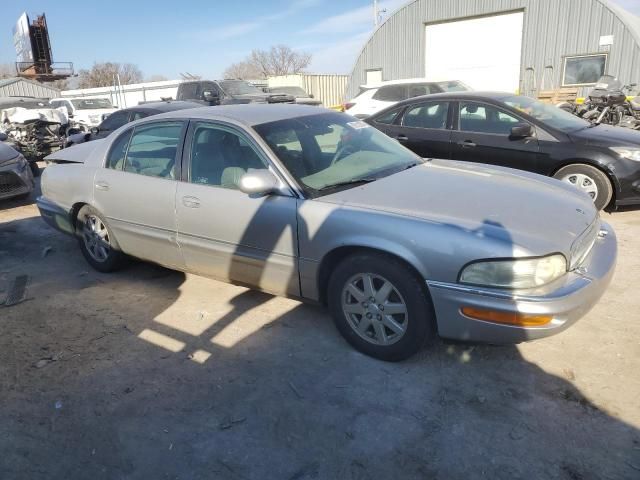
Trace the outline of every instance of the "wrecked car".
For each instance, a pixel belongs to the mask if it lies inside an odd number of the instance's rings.
[[[57,108],[52,108],[46,99],[39,99],[31,97],[9,97],[0,99],[0,132],[6,134],[7,138],[6,142],[21,153],[28,161],[34,175],[38,175],[38,168],[36,162],[62,148],[66,131],[69,121],[66,110]]]
[[[88,132],[92,128],[97,126],[111,114],[119,109],[115,106],[106,98],[55,98],[50,100],[51,106],[55,108],[61,108],[67,113],[71,126],[81,132]]]
[[[8,138],[6,134],[0,132],[0,200],[19,197],[26,197],[30,195],[34,188],[34,181],[32,173],[28,167],[28,163],[23,155],[6,143],[2,143]]]

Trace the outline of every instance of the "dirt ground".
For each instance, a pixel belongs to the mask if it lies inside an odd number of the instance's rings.
[[[73,239],[47,228],[31,202],[0,203],[0,304],[16,275],[30,275],[26,302],[0,309],[0,479],[356,479],[640,479],[640,211],[605,215],[619,235],[620,256],[614,282],[595,310],[563,334],[533,343],[504,347],[460,345],[437,341],[411,360],[396,365],[375,361],[352,350],[338,334],[324,309],[137,262],[118,274],[106,275],[90,270]]]

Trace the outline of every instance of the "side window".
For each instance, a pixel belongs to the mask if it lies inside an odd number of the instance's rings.
[[[112,131],[116,130],[127,123],[129,112],[122,111],[113,113],[106,118],[102,123],[100,127],[102,131],[103,130]]]
[[[196,99],[197,97],[198,84],[194,82],[190,83],[184,83],[179,86],[180,93],[179,99]]]
[[[377,123],[388,125],[391,125],[395,120],[402,109],[403,108],[398,108],[390,111],[382,115],[375,120],[376,124]]]
[[[149,113],[145,112],[138,111],[133,113],[131,121],[134,121],[140,119],[145,118],[149,115],[147,114]]]
[[[503,135],[509,135],[514,124],[520,122],[517,118],[510,114],[500,110],[492,106],[473,103],[460,103],[460,118],[459,125],[461,131]]]
[[[126,156],[124,170],[130,172],[148,176],[171,179],[175,178],[175,167],[178,145],[180,144],[183,122],[162,122],[139,126],[134,131]]]
[[[449,102],[429,102],[413,105],[408,108],[403,119],[403,125],[407,127],[435,129],[446,129],[449,105]]]
[[[424,95],[427,95],[431,93],[431,90],[428,84],[409,84],[408,98],[411,98]]]
[[[191,157],[189,178],[192,183],[203,184],[233,189],[238,189],[239,179],[250,169],[266,169],[265,164],[251,145],[240,135],[224,128],[209,124],[199,124],[194,128],[191,144]]]
[[[117,170],[122,170],[127,150],[132,133],[133,130],[128,130],[120,135],[113,143],[107,156],[106,167]]]
[[[372,96],[373,100],[396,102],[403,100],[407,98],[407,85],[389,85],[380,87],[376,93]]]
[[[50,104],[53,108],[57,108],[61,106],[61,101],[53,100],[52,101],[51,99]]]

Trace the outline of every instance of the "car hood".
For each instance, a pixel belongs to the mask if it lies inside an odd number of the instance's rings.
[[[591,145],[598,144],[604,146],[640,146],[640,132],[626,128],[601,124],[596,126],[583,129],[569,134],[570,138],[575,142],[584,143]]]
[[[61,108],[51,108],[29,109],[21,107],[13,107],[0,111],[0,122],[5,123],[25,124],[38,121],[49,123],[65,125],[68,123],[68,117],[65,110]]]
[[[561,251],[569,260],[572,243],[598,218],[598,213],[588,196],[559,181],[527,172],[499,167],[489,167],[472,163],[442,160],[430,160],[424,164],[365,185],[328,195],[317,200],[362,209],[371,209],[464,229],[476,235],[488,236],[513,244],[513,256],[536,256]]]

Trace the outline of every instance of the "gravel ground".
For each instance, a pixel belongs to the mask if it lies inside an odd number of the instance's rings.
[[[26,301],[0,310],[0,479],[469,479],[640,479],[640,272],[640,212],[620,212],[607,217],[617,231],[621,251],[614,283],[593,311],[565,333],[542,341],[507,347],[462,345],[437,341],[409,361],[389,365],[356,353],[340,338],[324,309],[137,262],[121,272],[105,276],[89,269],[74,240],[47,228],[31,202],[0,203],[0,300],[17,275],[30,275]]]

